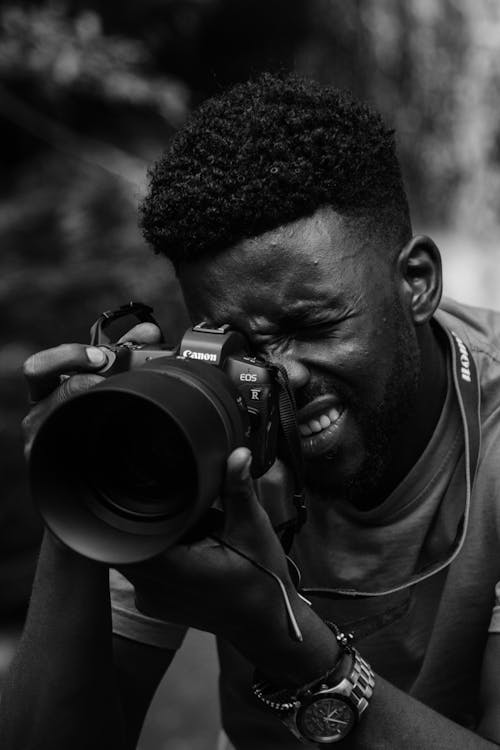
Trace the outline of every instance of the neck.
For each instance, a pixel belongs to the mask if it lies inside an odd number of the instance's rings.
[[[415,411],[401,427],[394,439],[390,474],[381,482],[376,498],[372,498],[372,508],[383,502],[400,483],[413,467],[424,451],[430,440],[439,420],[447,393],[447,372],[446,357],[447,345],[438,327],[434,324],[426,324],[418,333],[422,365],[421,375]]]

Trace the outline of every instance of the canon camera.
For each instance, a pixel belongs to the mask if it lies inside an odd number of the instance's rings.
[[[155,321],[149,307],[132,302],[116,311],[103,314],[92,328],[92,343],[101,347],[108,361],[99,372],[105,380],[59,405],[41,425],[35,437],[30,456],[31,492],[49,529],[69,547],[90,558],[112,564],[135,562],[156,555],[184,537],[200,520],[220,494],[228,455],[238,446],[248,446],[252,454],[252,476],[264,475],[276,459],[280,429],[280,389],[287,388],[277,367],[250,355],[244,335],[226,325],[214,328],[202,323],[187,330],[177,348],[108,343],[105,332],[108,323],[130,311],[141,320]],[[288,390],[289,405],[294,400]]]

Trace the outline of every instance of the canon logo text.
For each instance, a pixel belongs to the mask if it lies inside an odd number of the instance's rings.
[[[183,357],[194,359],[212,362],[217,362],[217,357],[215,354],[209,353],[198,352],[190,350],[185,350],[182,354]]]

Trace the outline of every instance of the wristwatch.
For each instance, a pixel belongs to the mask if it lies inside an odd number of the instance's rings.
[[[371,668],[355,648],[350,645],[351,635],[346,635],[330,623],[331,629],[335,628],[337,640],[342,649],[342,653],[336,664],[324,675],[313,682],[294,690],[277,688],[264,679],[257,679],[252,689],[255,696],[280,718],[283,724],[301,741],[323,744],[330,744],[341,741],[351,732],[368,706],[375,684],[374,674]]]

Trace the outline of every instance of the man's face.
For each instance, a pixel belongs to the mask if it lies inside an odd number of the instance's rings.
[[[361,503],[388,481],[393,456],[416,403],[420,368],[419,346],[411,317],[401,302],[396,265],[390,254],[376,248],[330,209],[321,209],[315,215],[242,242],[213,259],[192,262],[182,267],[179,275],[192,321],[206,320],[215,326],[227,322],[245,334],[254,353],[286,367],[295,394],[308,485],[326,497],[337,496]]]

